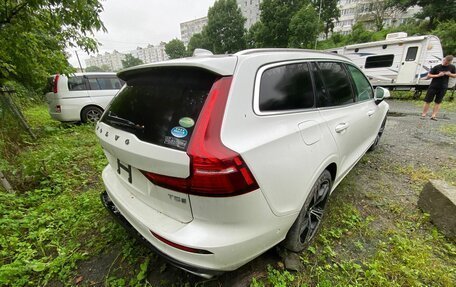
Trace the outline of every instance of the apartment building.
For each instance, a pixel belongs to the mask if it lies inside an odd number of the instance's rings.
[[[106,52],[103,54],[99,54],[95,56],[91,56],[90,58],[85,60],[85,63],[87,67],[92,66],[100,67],[104,66],[108,66],[109,67],[111,71],[115,71],[119,70],[123,68],[122,63],[121,61],[125,59],[125,54],[115,50],[111,53]]]
[[[259,20],[260,20],[260,4],[263,0],[237,0],[238,7],[241,9],[242,15],[246,18],[245,27],[247,29],[248,29],[255,23]]]
[[[181,23],[180,24],[181,35],[181,39],[185,46],[187,46],[191,38],[194,34],[201,33],[204,26],[207,25],[208,20],[207,16],[200,18],[185,22]]]
[[[137,58],[143,61],[143,63],[149,63],[167,60],[169,57],[165,51],[165,43],[162,41],[159,45],[155,46],[149,44],[146,48],[138,47],[132,51],[122,53],[115,50],[111,53],[106,52],[95,56],[91,56],[90,58],[85,60],[86,67],[93,66],[100,67],[104,66],[108,66],[111,71],[117,71],[123,68],[122,62],[127,54],[131,54],[132,56]]]
[[[167,43],[161,42],[160,44],[156,46],[152,45],[149,44],[146,48],[138,47],[134,50],[129,52],[132,56],[137,58],[143,61],[143,63],[149,63],[161,61],[168,60],[169,58],[165,51],[165,44]]]

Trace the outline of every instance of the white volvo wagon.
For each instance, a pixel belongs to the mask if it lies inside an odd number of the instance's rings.
[[[96,126],[96,132],[109,162],[102,175],[107,190],[101,195],[105,206],[126,225],[131,226],[145,238],[156,251],[181,268],[202,276],[209,276],[236,269],[281,242],[287,248],[293,251],[302,251],[316,234],[321,222],[328,196],[365,153],[376,146],[384,129],[388,106],[382,99],[390,94],[383,88],[373,89],[364,74],[349,60],[337,55],[296,49],[258,49],[244,51],[231,55],[202,56],[144,65],[122,71],[117,75],[127,83],[112,101]]]

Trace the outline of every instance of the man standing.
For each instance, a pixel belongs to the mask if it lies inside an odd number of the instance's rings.
[[[446,92],[448,85],[449,77],[456,78],[456,70],[455,66],[451,64],[453,59],[453,55],[448,55],[443,59],[442,64],[433,67],[428,74],[428,78],[432,78],[432,80],[426,95],[424,99],[425,103],[421,117],[423,120],[426,116],[430,106],[430,103],[434,100],[435,103],[432,114],[431,119],[437,121],[436,115],[439,111],[442,100]]]

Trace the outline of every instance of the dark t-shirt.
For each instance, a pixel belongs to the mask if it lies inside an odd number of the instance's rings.
[[[431,87],[439,89],[446,89],[448,86],[449,76],[446,75],[441,77],[435,78],[432,79],[430,86]],[[449,71],[453,74],[456,73],[456,69],[454,65],[449,64],[451,65],[444,66],[440,64],[438,65],[433,67],[430,71],[431,74],[435,75],[441,73],[439,72],[444,72]]]

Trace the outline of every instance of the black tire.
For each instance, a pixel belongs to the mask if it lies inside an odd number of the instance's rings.
[[[368,151],[373,151],[377,148],[385,128],[387,118],[386,115],[379,130],[376,137],[374,142],[371,146]]]
[[[330,193],[332,185],[332,178],[329,171],[325,170],[319,177],[312,188],[296,220],[288,232],[283,244],[285,248],[294,252],[300,252],[311,243],[320,228],[324,213],[324,209]]]
[[[84,123],[94,123],[98,121],[101,117],[103,113],[103,111],[101,108],[94,106],[88,106],[83,109],[81,113],[81,121]]]

